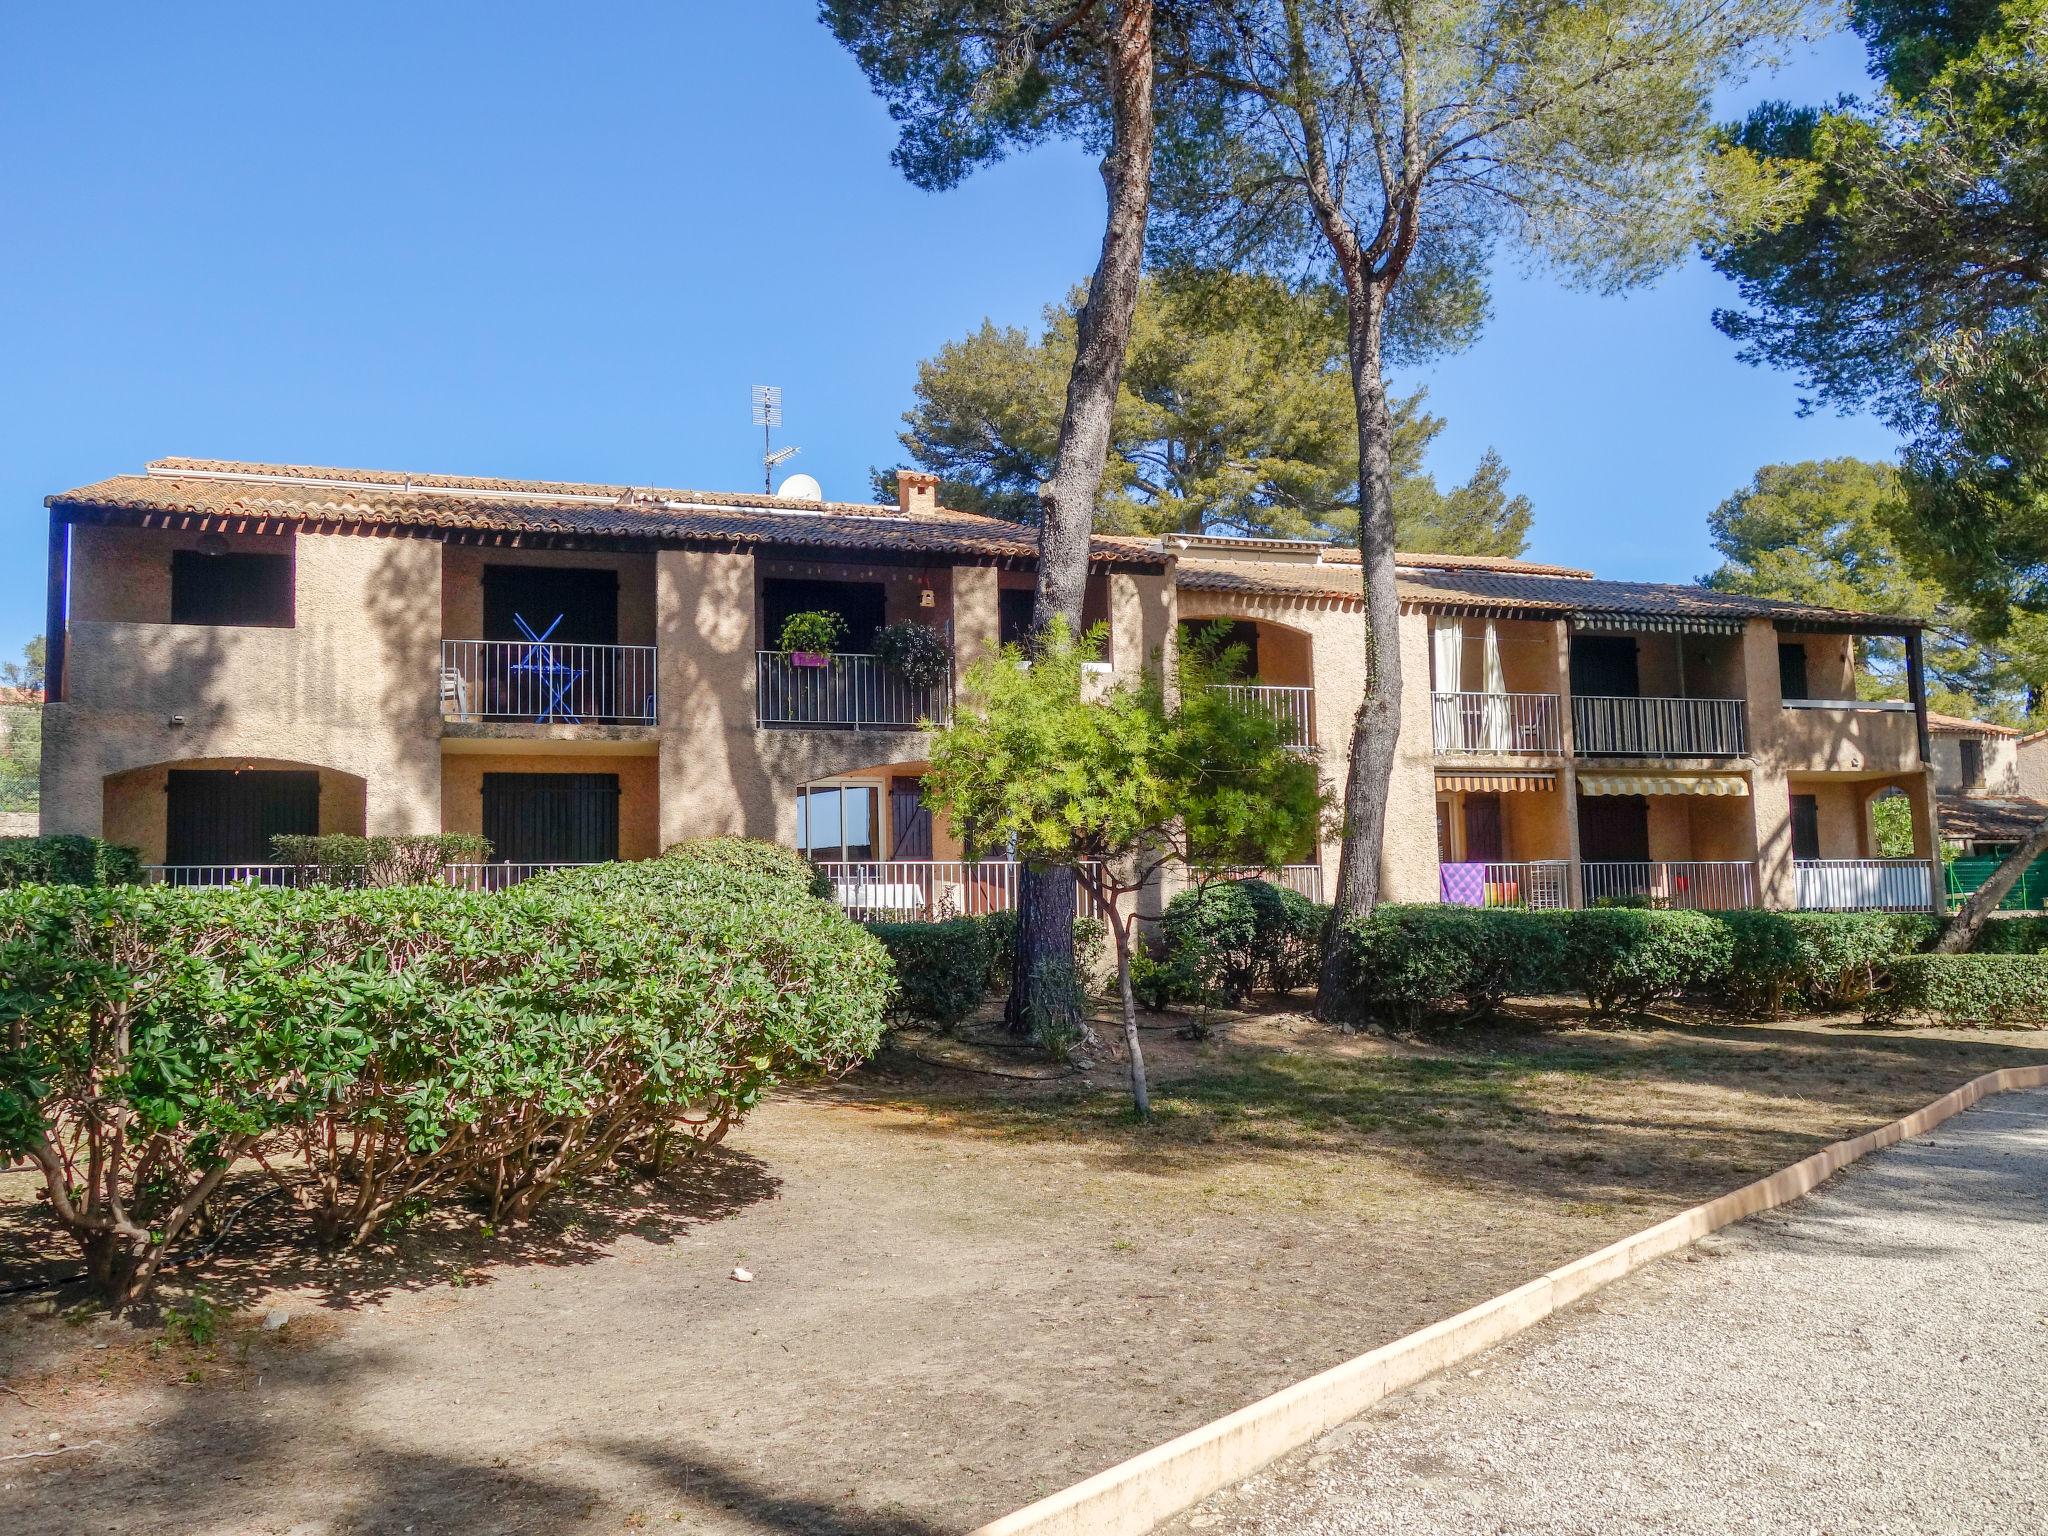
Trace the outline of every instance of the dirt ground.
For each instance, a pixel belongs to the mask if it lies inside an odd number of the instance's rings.
[[[938,1533],[964,1529],[1859,1129],[1993,1067],[2048,1058],[2048,1034],[1879,1033],[1815,1023],[1736,1025],[1701,1019],[1599,1032],[1533,1016],[1515,1030],[1412,1043],[1339,1036],[1281,1010],[1227,1019],[1206,1043],[1176,1039],[1171,1018],[1146,1031],[1158,1114],[1140,1126],[1125,1111],[1118,1061],[1081,1076],[1051,1070],[983,1033],[966,1044],[911,1035],[853,1080],[781,1094],[691,1178],[597,1186],[559,1204],[521,1244],[427,1217],[372,1254],[328,1261],[266,1242],[264,1202],[251,1204],[202,1270],[178,1273],[163,1300],[186,1317],[195,1285],[230,1313],[210,1342],[195,1343],[173,1322],[112,1323],[43,1299],[0,1306],[0,1533],[618,1531]],[[0,1283],[68,1262],[18,1174],[0,1174]]]

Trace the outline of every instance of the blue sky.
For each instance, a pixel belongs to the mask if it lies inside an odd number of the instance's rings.
[[[890,123],[804,0],[732,5],[7,6],[0,18],[0,301],[0,655],[42,628],[43,495],[170,454],[741,489],[759,482],[748,386],[780,383],[797,461],[834,495],[864,495],[869,465],[891,463],[917,360],[986,317],[1024,325],[1087,270],[1100,235],[1100,180],[1077,153],[1055,148],[995,168],[943,196],[911,190],[889,165]],[[1457,479],[1490,444],[1538,509],[1532,554],[1637,579],[1687,580],[1710,566],[1704,515],[1764,462],[1844,453],[1887,454],[1891,439],[1870,421],[1797,417],[1790,381],[1739,365],[1707,317],[1729,288],[1697,264],[1625,299],[1574,296],[1540,277],[1502,280],[1489,333],[1468,353],[1407,377],[1449,421],[1432,466]],[[1775,83],[1743,92],[1811,99],[1861,85],[1860,50],[1843,37],[1825,40]]]

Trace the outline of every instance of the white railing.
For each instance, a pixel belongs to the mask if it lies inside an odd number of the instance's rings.
[[[1854,860],[1795,860],[1797,907],[1802,910],[1837,911],[1875,910],[1920,912],[1933,909],[1936,886],[1931,862],[1918,859],[1858,859]]]
[[[1490,753],[1555,755],[1562,752],[1558,695],[1543,693],[1502,693],[1440,692],[1432,695],[1434,750],[1439,753]]]
[[[1536,909],[1562,909],[1570,907],[1569,863],[1563,860],[1515,862],[1461,862],[1440,864],[1440,901],[1445,904],[1473,907],[1520,907]]]
[[[807,726],[832,728],[918,730],[927,722],[943,726],[950,718],[952,691],[950,680],[930,688],[914,687],[872,654],[834,653],[823,658],[823,665],[805,665],[780,651],[757,651],[757,723],[763,726]]]
[[[1206,872],[1206,879],[1259,880],[1294,891],[1312,901],[1320,904],[1323,900],[1322,870],[1320,864],[1295,864],[1276,867],[1258,868],[1213,869]]]
[[[1573,701],[1574,752],[1580,756],[1647,756],[1651,757],[1742,756],[1746,749],[1745,705],[1742,699],[1605,696],[1574,696]]]
[[[1581,869],[1584,904],[1590,907],[1607,902],[1642,900],[1653,906],[1702,910],[1733,910],[1756,905],[1755,867],[1747,861],[1632,861],[1628,862],[1584,862]]]
[[[540,643],[522,641],[443,640],[440,693],[444,718],[459,721],[520,721],[537,723],[602,724],[654,723],[657,715],[655,647]]]
[[[353,885],[362,882],[360,867],[331,867],[266,863],[242,865],[142,865],[144,883],[191,887],[223,888],[242,885],[300,888],[325,885]],[[466,889],[493,891],[509,888],[534,875],[550,870],[588,866],[569,863],[495,863],[444,866],[438,871],[439,882]]]
[[[1280,730],[1285,745],[1306,748],[1314,745],[1313,714],[1313,689],[1305,687],[1218,683],[1209,685],[1224,694],[1239,708],[1271,719]]]
[[[830,883],[835,901],[853,918],[874,921],[933,921],[962,916],[981,916],[1016,908],[1021,864],[1011,860],[875,860],[871,861],[816,861],[816,866]],[[1077,894],[1077,910],[1086,916],[1096,912],[1096,904],[1083,888]]]

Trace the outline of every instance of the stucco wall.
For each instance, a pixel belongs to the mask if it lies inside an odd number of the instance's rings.
[[[1979,785],[1965,784],[1961,760],[1961,743],[1965,738],[1961,733],[1941,732],[1931,736],[1937,788],[1943,792],[1962,791],[1990,795],[2009,795],[2022,793],[2019,745],[2016,737],[1989,734],[1972,738],[1982,743],[1983,782]]]
[[[132,769],[204,761],[265,761],[338,770],[366,782],[366,829],[373,834],[437,831],[440,791],[438,676],[442,549],[435,541],[313,534],[274,536],[267,547],[291,549],[295,557],[295,625],[290,629],[170,625],[168,575],[172,550],[195,546],[196,537],[151,530],[78,528],[74,542],[66,701],[46,708],[43,799],[46,828],[97,835],[106,815],[105,779]]]

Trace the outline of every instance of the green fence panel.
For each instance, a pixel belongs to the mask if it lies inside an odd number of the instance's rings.
[[[1947,865],[1947,889],[1951,906],[1956,906],[1983,884],[2002,861],[1997,857],[1986,855],[1957,857]],[[2048,855],[2044,855],[2028,868],[2000,903],[1998,910],[2048,910]]]

